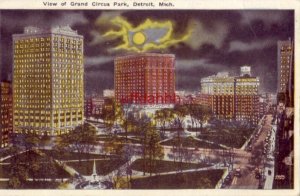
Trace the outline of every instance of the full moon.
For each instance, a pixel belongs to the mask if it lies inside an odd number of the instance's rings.
[[[145,37],[144,33],[141,32],[137,32],[133,35],[133,39],[132,37],[134,44],[140,45],[144,44],[146,40],[146,35]]]

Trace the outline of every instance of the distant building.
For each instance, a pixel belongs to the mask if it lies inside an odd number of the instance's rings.
[[[103,97],[112,98],[116,97],[115,96],[115,91],[111,89],[107,89],[103,90]]]
[[[213,98],[211,95],[207,94],[198,93],[200,94],[196,95],[195,102],[195,104],[210,106],[211,108],[212,104]]]
[[[12,94],[12,87],[11,82],[5,81],[4,81],[0,83],[0,148],[7,147],[9,143],[9,137],[10,135],[13,131],[13,114],[12,107],[13,109]]]
[[[110,107],[105,109],[109,110],[112,109],[111,107],[113,103],[113,98],[111,97],[104,97],[97,95],[93,95],[91,96],[86,96],[85,99],[85,117],[88,118],[101,118],[101,116],[105,107]]]
[[[241,75],[237,77],[229,76],[228,72],[222,72],[215,75],[211,76],[201,79],[201,94],[197,96],[199,100],[207,105],[211,105],[213,113],[217,118],[221,119],[243,121],[245,120],[254,123],[258,122],[259,117],[258,98],[258,93],[259,79],[256,77],[251,77],[251,68],[248,66],[242,66],[241,69]]]
[[[142,106],[148,105],[153,106],[161,106],[173,104],[175,103],[175,55],[171,54],[142,53],[142,54],[129,55],[115,58],[115,71],[114,75],[115,95],[116,101],[122,104],[126,104]]]
[[[57,27],[49,29],[42,29],[35,27],[25,27],[24,34],[13,34],[13,108],[14,116],[13,121],[14,127],[14,131],[18,133],[25,133],[34,132],[40,135],[58,135],[66,133],[72,130],[77,126],[83,124],[84,107],[83,62],[83,37],[69,27]]]
[[[247,77],[251,76],[251,66],[243,66],[239,69],[241,70],[240,76],[242,77],[247,76],[245,77],[249,76]]]
[[[245,120],[249,121],[253,123],[257,123],[259,120],[259,104],[258,106],[259,100],[258,90],[259,84],[259,79],[256,77],[251,77],[247,75],[243,75],[245,76],[235,78],[234,99],[235,107],[234,105],[235,120],[239,121],[241,120]]]
[[[287,105],[292,106],[294,101],[294,53],[293,42],[290,38],[289,40],[279,41],[277,43],[277,62],[278,78],[277,91],[279,99],[278,101],[284,102]]]
[[[266,113],[268,108],[268,104],[266,99],[262,97],[259,97],[259,101],[258,105],[259,109],[259,116],[260,118],[264,116]]]
[[[191,92],[179,91],[175,91],[176,104],[192,104],[196,103],[196,94]]]
[[[92,100],[90,96],[85,96],[84,101],[84,117],[86,118],[90,118],[92,115]]]
[[[228,72],[221,72],[216,75],[211,76],[201,79],[201,93],[203,98],[205,95],[207,100],[211,100],[211,104],[212,110],[214,114],[217,118],[230,120],[234,119],[234,95],[235,81],[234,77],[230,76]],[[207,96],[208,95],[212,98],[208,98]]]

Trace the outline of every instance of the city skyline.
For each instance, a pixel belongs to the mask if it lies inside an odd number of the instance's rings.
[[[122,38],[108,39],[103,35],[111,29],[117,29],[110,21],[114,18],[121,16],[133,26],[138,27],[147,19],[160,22],[172,21],[174,37],[182,38],[182,41],[163,49],[154,49],[153,52],[164,53],[171,53],[176,55],[176,90],[200,91],[200,79],[214,74],[218,71],[228,71],[232,74],[238,73],[239,67],[246,64],[251,66],[254,74],[260,78],[261,84],[260,91],[276,92],[277,74],[277,41],[282,40],[293,39],[294,25],[294,12],[287,10],[283,11],[278,10],[244,11],[238,10],[234,11],[200,10],[187,12],[183,11],[167,11],[162,13],[153,11],[50,11],[33,11],[25,10],[12,12],[1,10],[1,32],[2,36],[1,41],[2,54],[1,59],[2,77],[10,73],[12,64],[11,37],[13,33],[21,33],[24,26],[37,26],[46,28],[57,25],[68,25],[85,37],[85,51],[84,58],[86,93],[94,93],[101,94],[103,89],[113,89],[113,59],[121,54],[133,52],[124,50],[112,50],[123,42]],[[194,27],[189,39],[183,40],[183,35],[188,32],[190,26]],[[47,23],[38,22],[35,18],[47,18]],[[21,21],[14,18],[22,17]],[[140,17],[134,17],[135,13]]]
[[[242,11],[237,10],[151,11],[40,11],[17,11],[0,11],[1,28],[0,51],[1,75],[11,75],[12,82],[0,77],[0,188],[17,189],[188,189],[294,189],[294,49],[293,44],[294,12],[278,10]]]

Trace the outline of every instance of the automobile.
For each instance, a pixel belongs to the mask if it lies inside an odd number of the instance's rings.
[[[256,167],[254,171],[255,175],[256,180],[257,179],[260,179],[261,177],[262,170],[260,168]]]
[[[224,182],[225,185],[230,185],[232,181],[232,179],[233,179],[231,174],[229,174],[225,177]]]
[[[271,157],[267,157],[267,161],[272,161],[275,160]]]
[[[236,168],[234,171],[234,176],[239,177],[241,177],[241,169],[240,168]]]
[[[270,170],[268,170],[268,175],[271,175],[272,173],[272,171]]]
[[[255,176],[256,179],[260,179],[261,178],[261,174],[260,173],[256,173]]]
[[[252,151],[252,146],[250,146],[252,145],[248,146],[246,150],[249,152]]]

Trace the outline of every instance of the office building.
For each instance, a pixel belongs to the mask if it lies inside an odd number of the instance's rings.
[[[287,105],[289,106],[293,106],[294,104],[294,58],[294,53],[293,42],[290,38],[289,40],[279,41],[277,43],[277,67],[278,73],[277,92],[279,96],[279,102],[283,102]]]
[[[13,114],[12,107],[13,109],[12,96],[12,87],[11,82],[7,81],[2,81],[0,84],[0,148],[3,148],[8,146],[11,133],[13,132]]]
[[[216,75],[211,76],[201,79],[201,94],[197,96],[202,105],[210,105],[215,116],[220,119],[231,120],[244,121],[248,121],[254,123],[258,122],[259,117],[258,94],[259,79],[256,77],[251,77],[251,67],[247,66],[241,67],[241,72],[240,76],[229,76],[229,72],[221,72]]]
[[[13,110],[14,116],[13,121],[14,131],[17,133],[36,133],[40,135],[58,135],[66,133],[72,130],[77,126],[83,124],[84,106],[83,61],[83,37],[66,25],[65,27],[57,27],[49,29],[42,29],[35,27],[25,27],[23,34],[13,34]]]

